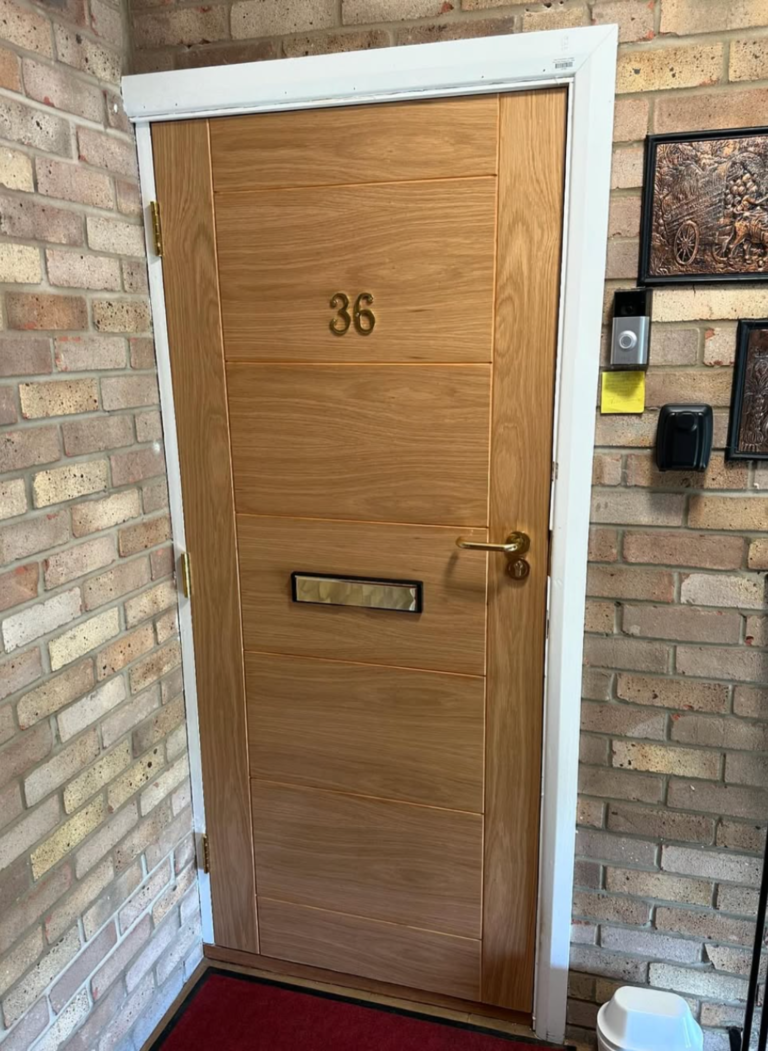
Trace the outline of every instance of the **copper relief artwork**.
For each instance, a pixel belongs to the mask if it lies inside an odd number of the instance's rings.
[[[729,458],[744,459],[759,459],[768,458],[768,321],[743,321],[739,323],[737,355],[734,372],[734,384],[728,447]]]
[[[648,142],[645,209],[641,267],[642,279],[651,284],[703,280],[765,279],[768,275],[768,135],[761,130],[747,133],[703,133],[685,136],[651,136]]]

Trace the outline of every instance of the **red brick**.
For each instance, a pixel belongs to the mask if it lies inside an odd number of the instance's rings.
[[[149,292],[147,266],[144,261],[123,260],[121,264],[122,270],[124,290],[128,293],[145,295]]]
[[[20,65],[18,56],[13,52],[5,48],[0,48],[0,87],[15,92],[21,92],[21,88]]]
[[[162,451],[151,448],[147,448],[128,452],[116,454],[110,457],[112,468],[113,485],[120,486],[165,474],[165,463]]]
[[[741,629],[741,617],[736,611],[685,609],[675,606],[664,607],[647,605],[641,606],[625,606],[623,607],[622,630],[626,634],[648,638],[668,639],[674,641],[725,643],[739,643]]]
[[[133,958],[148,941],[151,933],[151,922],[149,916],[145,916],[133,931],[127,935],[120,946],[110,958],[96,973],[91,982],[91,986],[94,998],[97,1001],[102,998],[111,985],[120,977]]]
[[[628,599],[642,599],[660,602],[672,602],[674,598],[674,578],[671,573],[660,570],[649,570],[632,567],[590,565],[588,574],[587,594],[594,597],[602,597]]]
[[[19,734],[7,745],[0,752],[0,788],[15,778],[22,775],[50,753],[52,746],[52,733],[48,723],[40,723],[35,727]]]
[[[595,527],[590,529],[589,550],[589,561],[608,562],[616,562],[618,557],[618,532],[614,529]]]
[[[0,563],[9,563],[63,543],[69,539],[69,524],[67,511],[40,514],[33,518],[25,517],[22,521],[8,525],[0,530]]]
[[[142,206],[138,186],[133,182],[116,179],[115,183],[117,194],[117,198],[118,210],[123,214],[136,217],[142,215]]]
[[[61,457],[57,428],[48,425],[16,431],[5,431],[0,434],[0,472],[15,471],[42,464],[54,462]]]
[[[680,674],[733,681],[762,682],[765,677],[765,653],[747,648],[733,647],[680,646],[677,650],[676,659],[677,670]]]
[[[729,690],[727,686],[718,683],[702,682],[693,682],[669,678],[662,678],[625,674],[619,674],[617,681],[617,696],[638,704],[659,706],[673,709],[720,713],[728,712],[729,704]]]
[[[151,552],[150,556],[151,572],[152,579],[155,580],[171,575],[174,571],[174,556],[172,547],[165,547]]]
[[[130,416],[126,415],[113,415],[62,422],[62,433],[65,451],[68,456],[76,456],[92,452],[98,452],[126,446],[133,444],[134,439]]]
[[[5,386],[0,385],[0,426],[16,423],[18,418],[17,414],[15,400],[15,390],[11,385]]]
[[[626,525],[682,525],[685,505],[685,496],[674,494],[661,494],[651,493],[639,489],[631,490],[615,489],[594,489],[592,500],[592,521],[596,523],[614,523]]]
[[[674,97],[661,97],[656,101],[655,114],[655,132],[663,132],[739,128],[744,126],[746,114],[766,112],[768,108],[768,88],[739,91],[714,91],[709,93]]]
[[[54,1011],[60,1011],[89,976],[98,966],[117,942],[117,931],[114,921],[108,924],[89,944],[85,950],[63,973],[53,986],[49,995]]]
[[[41,657],[39,649],[35,648],[13,656],[3,662],[0,662],[0,700],[2,700],[33,682],[43,674]]]
[[[55,115],[27,105],[8,97],[3,97],[0,101],[0,136],[29,147],[64,156],[71,156],[71,138],[69,122]]]
[[[157,404],[159,400],[156,377],[152,375],[129,375],[102,379],[102,396],[104,408],[111,411],[124,408],[139,407]]]
[[[668,671],[669,655],[667,644],[622,638],[618,637],[614,638],[589,637],[585,639],[584,658],[585,664],[604,668],[645,671],[662,673]]]
[[[54,28],[57,56],[60,61],[102,80],[119,85],[122,63],[122,56],[111,48],[67,26],[56,23]]]
[[[104,101],[102,92],[99,87],[77,78],[61,67],[48,65],[29,59],[23,59],[23,74],[26,93],[29,97],[53,107],[85,118],[98,123],[104,123]]]
[[[418,24],[398,30],[396,34],[396,44],[401,45],[437,42],[447,40],[455,40],[511,33],[516,30],[515,18],[494,18],[470,21]],[[359,50],[388,46],[389,40],[385,30],[370,30],[354,34],[333,33],[327,34],[314,34],[284,42],[284,47],[288,56],[344,51],[352,49]]]
[[[138,629],[121,636],[97,654],[96,659],[97,678],[101,681],[109,677],[153,648],[154,644],[154,634],[151,625],[144,625]]]
[[[614,141],[619,142],[640,141],[644,139],[648,131],[649,113],[649,101],[645,98],[620,98],[616,100],[614,122]]]
[[[57,287],[96,290],[118,290],[121,285],[120,266],[119,261],[110,257],[48,249],[46,253],[46,266],[50,284]],[[98,363],[94,362],[93,368],[99,368]]]
[[[9,328],[22,330],[37,329],[60,330],[74,330],[87,328],[88,320],[86,303],[84,298],[77,296],[67,296],[38,293],[6,293],[6,306]]]
[[[143,586],[149,582],[150,576],[146,557],[119,564],[113,569],[102,575],[90,578],[83,586],[84,603],[87,610],[94,609]]]
[[[134,525],[122,528],[119,533],[119,546],[120,554],[124,557],[156,546],[170,539],[171,533],[169,516],[160,516],[156,518],[143,521]]]
[[[19,376],[48,374],[52,372],[50,339],[42,337],[10,336],[0,339],[0,376]]]
[[[35,598],[38,591],[39,569],[38,563],[30,563],[0,574],[0,611],[6,610]]]
[[[130,351],[131,367],[134,369],[153,369],[155,365],[154,343],[151,337],[135,337],[130,339]]]
[[[706,844],[713,843],[715,831],[715,819],[698,815],[684,814],[660,808],[656,808],[615,803],[608,803],[608,828],[612,831],[648,836],[655,838],[677,840]],[[656,880],[669,881],[672,877],[635,873],[636,876]],[[711,885],[706,885],[708,889],[707,901],[696,902],[689,897],[682,900],[694,904],[709,904],[711,900]],[[652,893],[652,897],[664,897],[663,893]],[[627,892],[640,893],[640,891],[627,888]]]
[[[83,245],[84,238],[82,217],[77,213],[26,197],[12,197],[0,196],[0,233],[10,237],[28,240],[36,240],[72,246]]]
[[[726,462],[722,454],[713,454],[706,472],[658,471],[652,453],[634,453],[627,456],[627,484],[631,486],[648,486],[658,489],[674,488],[709,489],[745,489],[747,485],[748,472],[745,464],[737,462]]]
[[[114,193],[109,176],[87,169],[76,163],[69,163],[49,158],[37,157],[35,161],[38,191],[45,196],[101,208],[112,208],[114,203]],[[78,217],[76,226],[81,235],[75,243],[79,244],[83,243],[82,230],[82,220]]]
[[[741,537],[727,537],[683,531],[669,532],[656,530],[647,532],[628,531],[624,534],[623,557],[627,562],[696,567],[712,569],[736,569],[743,565],[745,542]]]
[[[94,167],[101,168],[118,175],[136,177],[137,171],[136,153],[134,145],[122,137],[86,128],[78,128],[78,145],[80,159]]]

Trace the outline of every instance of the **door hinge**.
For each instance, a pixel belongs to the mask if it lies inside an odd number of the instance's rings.
[[[192,579],[191,562],[189,552],[185,551],[180,557],[179,563],[182,591],[186,598],[190,599],[192,594]]]
[[[204,873],[209,874],[210,872],[210,856],[209,839],[207,833],[202,833],[200,841],[201,867]]]
[[[163,249],[162,234],[160,214],[160,207],[158,201],[151,201],[150,206],[154,251],[156,256],[163,257]]]

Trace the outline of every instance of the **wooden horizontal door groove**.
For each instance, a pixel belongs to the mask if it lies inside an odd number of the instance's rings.
[[[365,801],[417,808],[421,810],[477,817],[483,816],[481,810],[436,805],[368,793],[314,786],[302,784],[287,780],[279,781],[251,775],[251,786],[261,785],[305,791],[319,797],[323,795]]]
[[[487,360],[456,362],[394,360],[378,361],[354,360],[343,361],[325,360],[314,357],[303,359],[293,357],[289,359],[262,359],[254,358],[244,359],[236,357],[225,358],[228,364],[236,365],[237,368],[277,366],[284,368],[326,367],[339,368],[349,367],[358,368],[412,367],[426,369],[434,368],[451,369],[473,368],[479,365],[490,365],[492,361],[490,355]]]
[[[497,173],[498,96],[485,95],[458,99],[428,100],[360,106],[333,107],[212,120],[213,180],[215,191],[302,185],[329,186],[341,183],[391,181],[440,177],[448,171],[455,177]]]
[[[247,650],[325,657],[376,664],[483,675],[485,671],[487,558],[483,552],[459,552],[456,546],[457,529],[434,526],[377,525],[319,520],[236,516],[242,595],[244,645]],[[293,571],[424,582],[424,611],[417,615],[382,610],[311,605],[292,602],[290,580]],[[481,541],[487,539],[487,530],[466,528],[462,532]]]
[[[260,650],[256,648],[245,648],[244,653],[254,656],[272,656],[284,658],[300,658],[319,662],[352,667],[381,668],[390,668],[394,670],[424,672],[425,674],[446,675],[477,681],[483,681],[485,676],[466,673],[424,668],[418,668],[405,665],[393,665],[357,660],[349,660],[297,653]]]
[[[323,189],[350,188],[373,185],[379,186],[400,185],[415,185],[464,181],[468,176],[461,175],[457,176],[433,176],[423,179],[408,178],[372,180],[360,182],[308,183],[297,183],[280,187],[244,187],[237,189],[223,189],[214,191],[216,199],[226,197],[234,197],[245,194],[255,194],[307,189],[319,190]],[[497,178],[496,173],[478,173],[472,178]]]
[[[487,362],[492,354],[496,193],[497,179],[485,177],[430,183],[394,183],[339,187],[332,191],[304,188],[216,197],[216,217],[225,355],[232,360],[292,360],[452,362]],[[372,295],[375,328],[364,338],[353,330],[340,338],[329,327],[336,314],[329,301],[339,291],[348,296],[351,308],[360,293]]]
[[[302,905],[284,898],[263,896],[258,896],[259,905],[276,904],[282,904],[308,911],[358,920],[364,918],[352,913],[341,910],[332,910],[314,906]],[[433,934],[439,937],[480,945],[480,939],[462,935],[451,934],[414,924],[395,923],[388,921],[369,921],[384,926]]]
[[[273,957],[299,961],[337,971],[352,971],[373,979],[379,978],[445,994],[473,999],[479,995],[481,943],[476,940],[415,927],[370,920],[344,913],[307,907],[272,899],[259,899],[259,911],[263,929],[263,951]]]
[[[363,525],[367,526],[374,525],[414,528],[434,528],[434,523],[420,522],[406,522],[387,520],[365,519],[349,519],[317,517],[302,515],[261,514],[256,512],[244,511],[238,511],[238,518],[257,520],[261,519],[282,520],[289,522],[318,522],[336,524],[346,526]],[[450,530],[475,529],[487,529],[487,522],[480,522],[468,524],[445,522],[441,522],[439,527]]]
[[[376,521],[459,522],[468,525],[486,521],[488,507],[490,365],[473,364],[458,372],[453,367],[409,368],[387,364],[361,369],[333,366],[228,363],[227,368],[232,457],[236,510],[261,514]]]
[[[379,920],[476,938],[480,935],[483,821],[480,815],[256,781],[252,783],[254,837],[259,895]]]

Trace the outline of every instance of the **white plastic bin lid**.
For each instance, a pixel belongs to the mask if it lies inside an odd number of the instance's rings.
[[[598,1032],[611,1051],[674,1051],[703,1051],[703,1033],[693,1017],[686,1001],[676,994],[645,988],[620,987],[609,1002],[602,1006],[598,1015]]]

